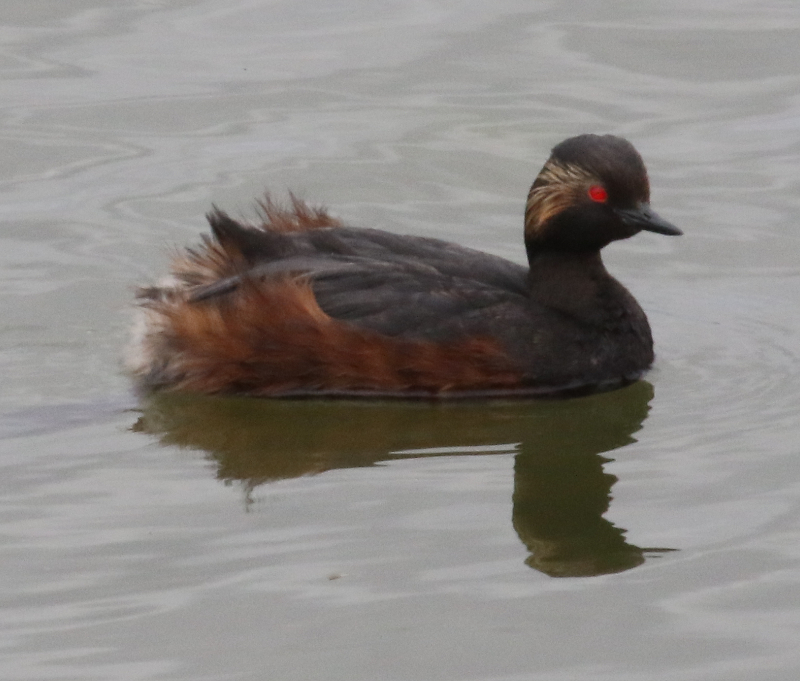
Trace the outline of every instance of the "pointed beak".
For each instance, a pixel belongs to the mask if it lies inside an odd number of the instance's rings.
[[[623,223],[632,228],[639,230],[644,230],[666,235],[683,235],[682,231],[667,221],[662,218],[654,211],[650,207],[648,203],[642,203],[637,208],[631,209],[615,209],[615,211],[621,219]]]

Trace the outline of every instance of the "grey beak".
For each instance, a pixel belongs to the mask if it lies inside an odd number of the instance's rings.
[[[615,211],[626,225],[638,229],[666,235],[683,235],[681,230],[662,218],[654,211],[650,207],[648,203],[642,203],[637,208],[631,209],[615,209]]]

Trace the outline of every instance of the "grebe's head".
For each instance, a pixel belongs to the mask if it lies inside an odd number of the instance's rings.
[[[602,136],[587,134],[567,139],[556,146],[532,186],[527,200],[525,218],[525,239],[529,257],[543,251],[587,252],[598,251],[613,240],[628,238],[643,230],[669,235],[681,235],[680,230],[656,214],[649,206],[649,182],[643,160],[631,143],[624,139],[609,135]]]

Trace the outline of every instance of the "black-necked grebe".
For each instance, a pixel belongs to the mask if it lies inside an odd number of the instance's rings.
[[[611,241],[627,238],[643,230],[676,236],[682,232],[650,210],[648,177],[641,156],[627,140],[612,136],[580,135],[557,145],[530,190],[525,211],[525,241],[529,267],[440,240],[350,227],[293,197],[290,208],[281,208],[269,200],[261,202],[263,225],[243,225],[216,209],[207,216],[214,236],[174,258],[168,283],[139,290],[140,318],[126,364],[142,387],[214,394],[266,396],[384,396],[419,397],[507,396],[609,388],[637,379],[653,363],[653,343],[647,318],[633,296],[605,270],[599,251]]]

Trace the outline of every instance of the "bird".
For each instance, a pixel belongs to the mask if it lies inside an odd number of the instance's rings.
[[[640,379],[654,362],[653,339],[646,315],[631,293],[605,269],[600,250],[613,241],[629,238],[643,230],[669,236],[683,233],[651,209],[649,180],[643,159],[628,140],[612,135],[582,134],[557,143],[532,185],[524,211],[524,241],[528,266],[438,239],[349,226],[323,208],[310,205],[293,194],[285,205],[268,196],[258,202],[259,222],[237,221],[214,205],[206,217],[212,231],[199,244],[174,254],[167,278],[137,290],[136,321],[124,363],[139,390],[262,397],[481,398],[525,396],[546,397],[614,389]]]

